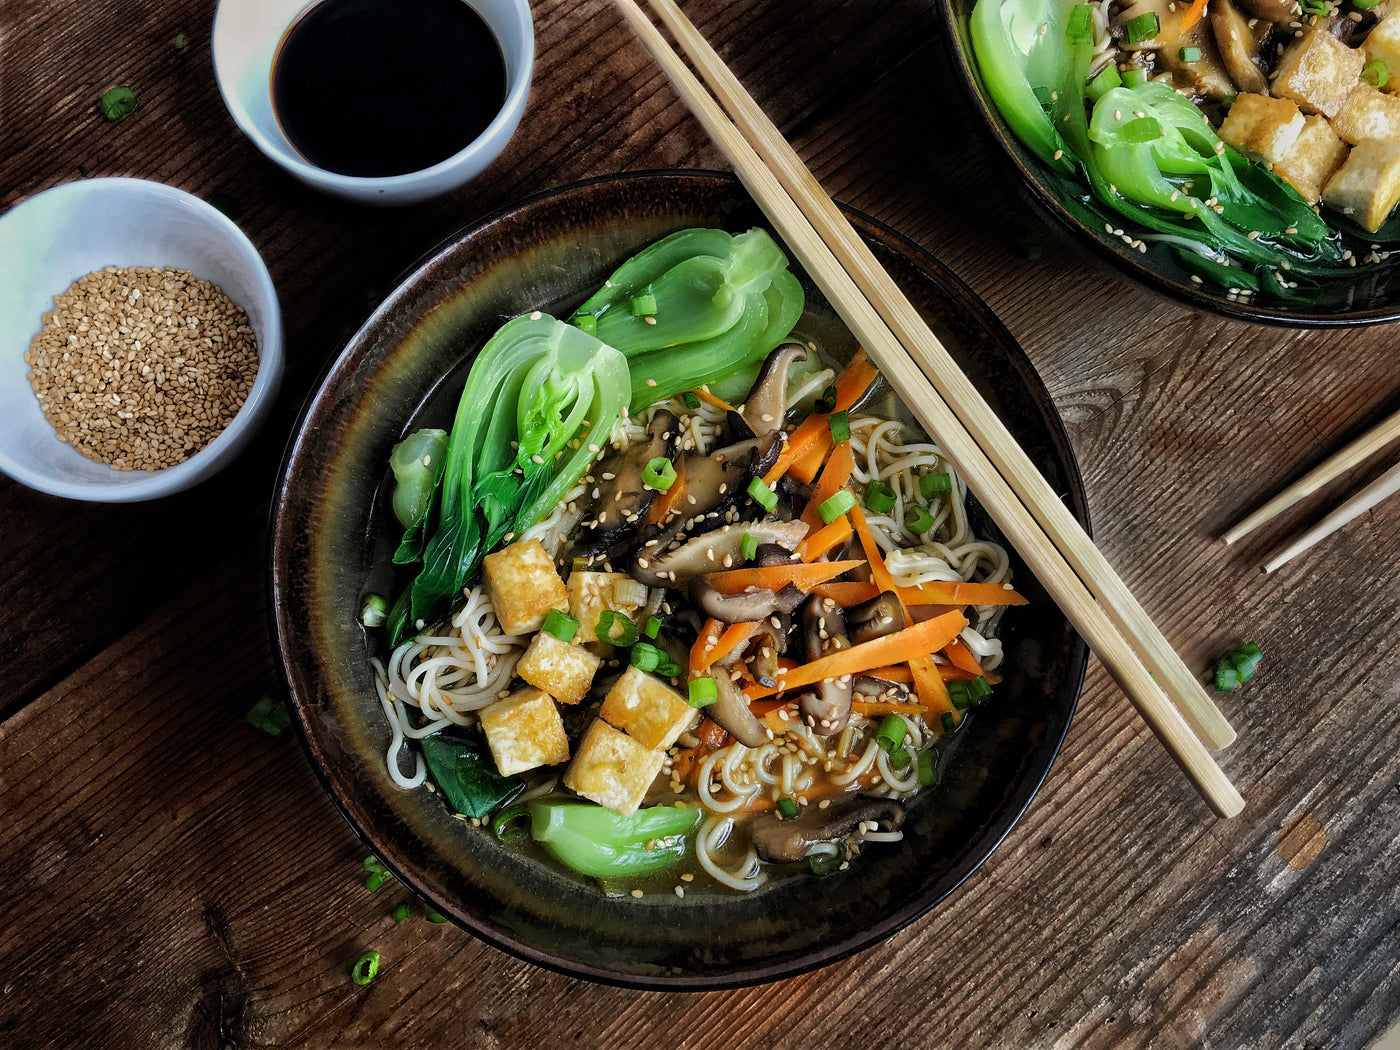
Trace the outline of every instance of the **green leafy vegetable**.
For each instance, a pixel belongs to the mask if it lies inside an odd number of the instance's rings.
[[[448,444],[447,432],[437,429],[422,429],[409,435],[392,449],[389,461],[396,482],[391,500],[395,516],[406,532],[393,560],[400,564],[411,563],[421,555],[423,532],[435,489],[444,469]]]
[[[428,770],[451,806],[458,812],[470,817],[484,818],[523,791],[523,782],[518,777],[503,777],[497,771],[485,743],[478,737],[445,730],[421,740],[422,751]]]
[[[687,853],[687,836],[699,821],[701,814],[698,809],[679,809],[667,806],[645,807],[625,817],[598,805],[537,800],[529,803],[532,836],[565,865],[582,874],[602,879],[611,879],[640,876],[669,867]]]

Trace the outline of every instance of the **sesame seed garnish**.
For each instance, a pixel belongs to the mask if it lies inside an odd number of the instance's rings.
[[[649,387],[655,387],[658,385],[655,379],[649,378],[645,380],[645,384]],[[654,321],[651,323],[655,323]]]

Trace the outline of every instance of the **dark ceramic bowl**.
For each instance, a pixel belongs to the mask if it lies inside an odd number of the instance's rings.
[[[386,587],[383,483],[389,451],[408,428],[449,413],[474,353],[505,318],[539,308],[565,316],[627,256],[675,229],[708,224],[739,231],[764,221],[734,180],[719,175],[669,173],[604,179],[546,194],[480,222],[453,237],[412,271],[348,343],[308,404],[288,453],[275,504],[271,610],[297,726],[327,790],[352,826],[395,873],[463,927],[522,958],[571,974],[637,987],[695,989],[726,987],[790,975],[843,957],[882,939],[932,908],[982,862],[1017,820],[1044,778],[1064,736],[1082,683],[1087,650],[1024,567],[1017,568],[1017,584],[1033,604],[1005,618],[1008,679],[957,735],[942,783],[913,802],[903,842],[871,848],[844,874],[783,880],[749,896],[605,897],[591,880],[569,877],[453,818],[435,794],[395,788],[384,771],[389,732],[375,694],[369,659],[373,642],[355,621],[362,593]],[[952,274],[908,242],[858,215],[852,221],[1082,520],[1085,505],[1078,471],[1047,392],[1003,326]],[[810,283],[803,333],[850,352],[854,344]]]
[[[1349,275],[1322,280],[1315,303],[1297,304],[1263,298],[1237,299],[1206,284],[1196,284],[1163,245],[1154,245],[1144,256],[1107,230],[1104,225],[1140,235],[1151,232],[1132,225],[1092,200],[1078,212],[1066,208],[1065,199],[1082,190],[1045,166],[1033,152],[1025,148],[998,112],[974,58],[968,20],[977,0],[939,0],[945,24],[943,35],[955,70],[995,156],[1009,162],[1033,207],[1056,229],[1060,230],[1102,264],[1186,305],[1244,321],[1302,327],[1337,327],[1380,323],[1400,319],[1400,281],[1396,279],[1400,257],[1355,268]],[[1343,236],[1359,259],[1370,253],[1370,241]]]

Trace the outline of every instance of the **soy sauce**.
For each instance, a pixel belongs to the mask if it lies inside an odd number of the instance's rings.
[[[507,77],[500,46],[480,15],[461,0],[322,0],[299,18],[285,34],[272,64],[273,111],[289,141],[311,164],[336,173],[354,176],[392,176],[423,170],[461,151],[484,131],[504,105]]]

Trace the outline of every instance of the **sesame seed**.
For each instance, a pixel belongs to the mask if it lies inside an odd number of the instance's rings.
[[[630,891],[630,895],[635,898],[640,898],[644,896],[644,891],[640,889],[634,889]]]
[[[543,315],[541,311],[533,311],[530,316],[530,320],[537,321],[541,319]]]
[[[648,378],[644,383],[649,387],[655,387],[658,385],[655,379]]]

